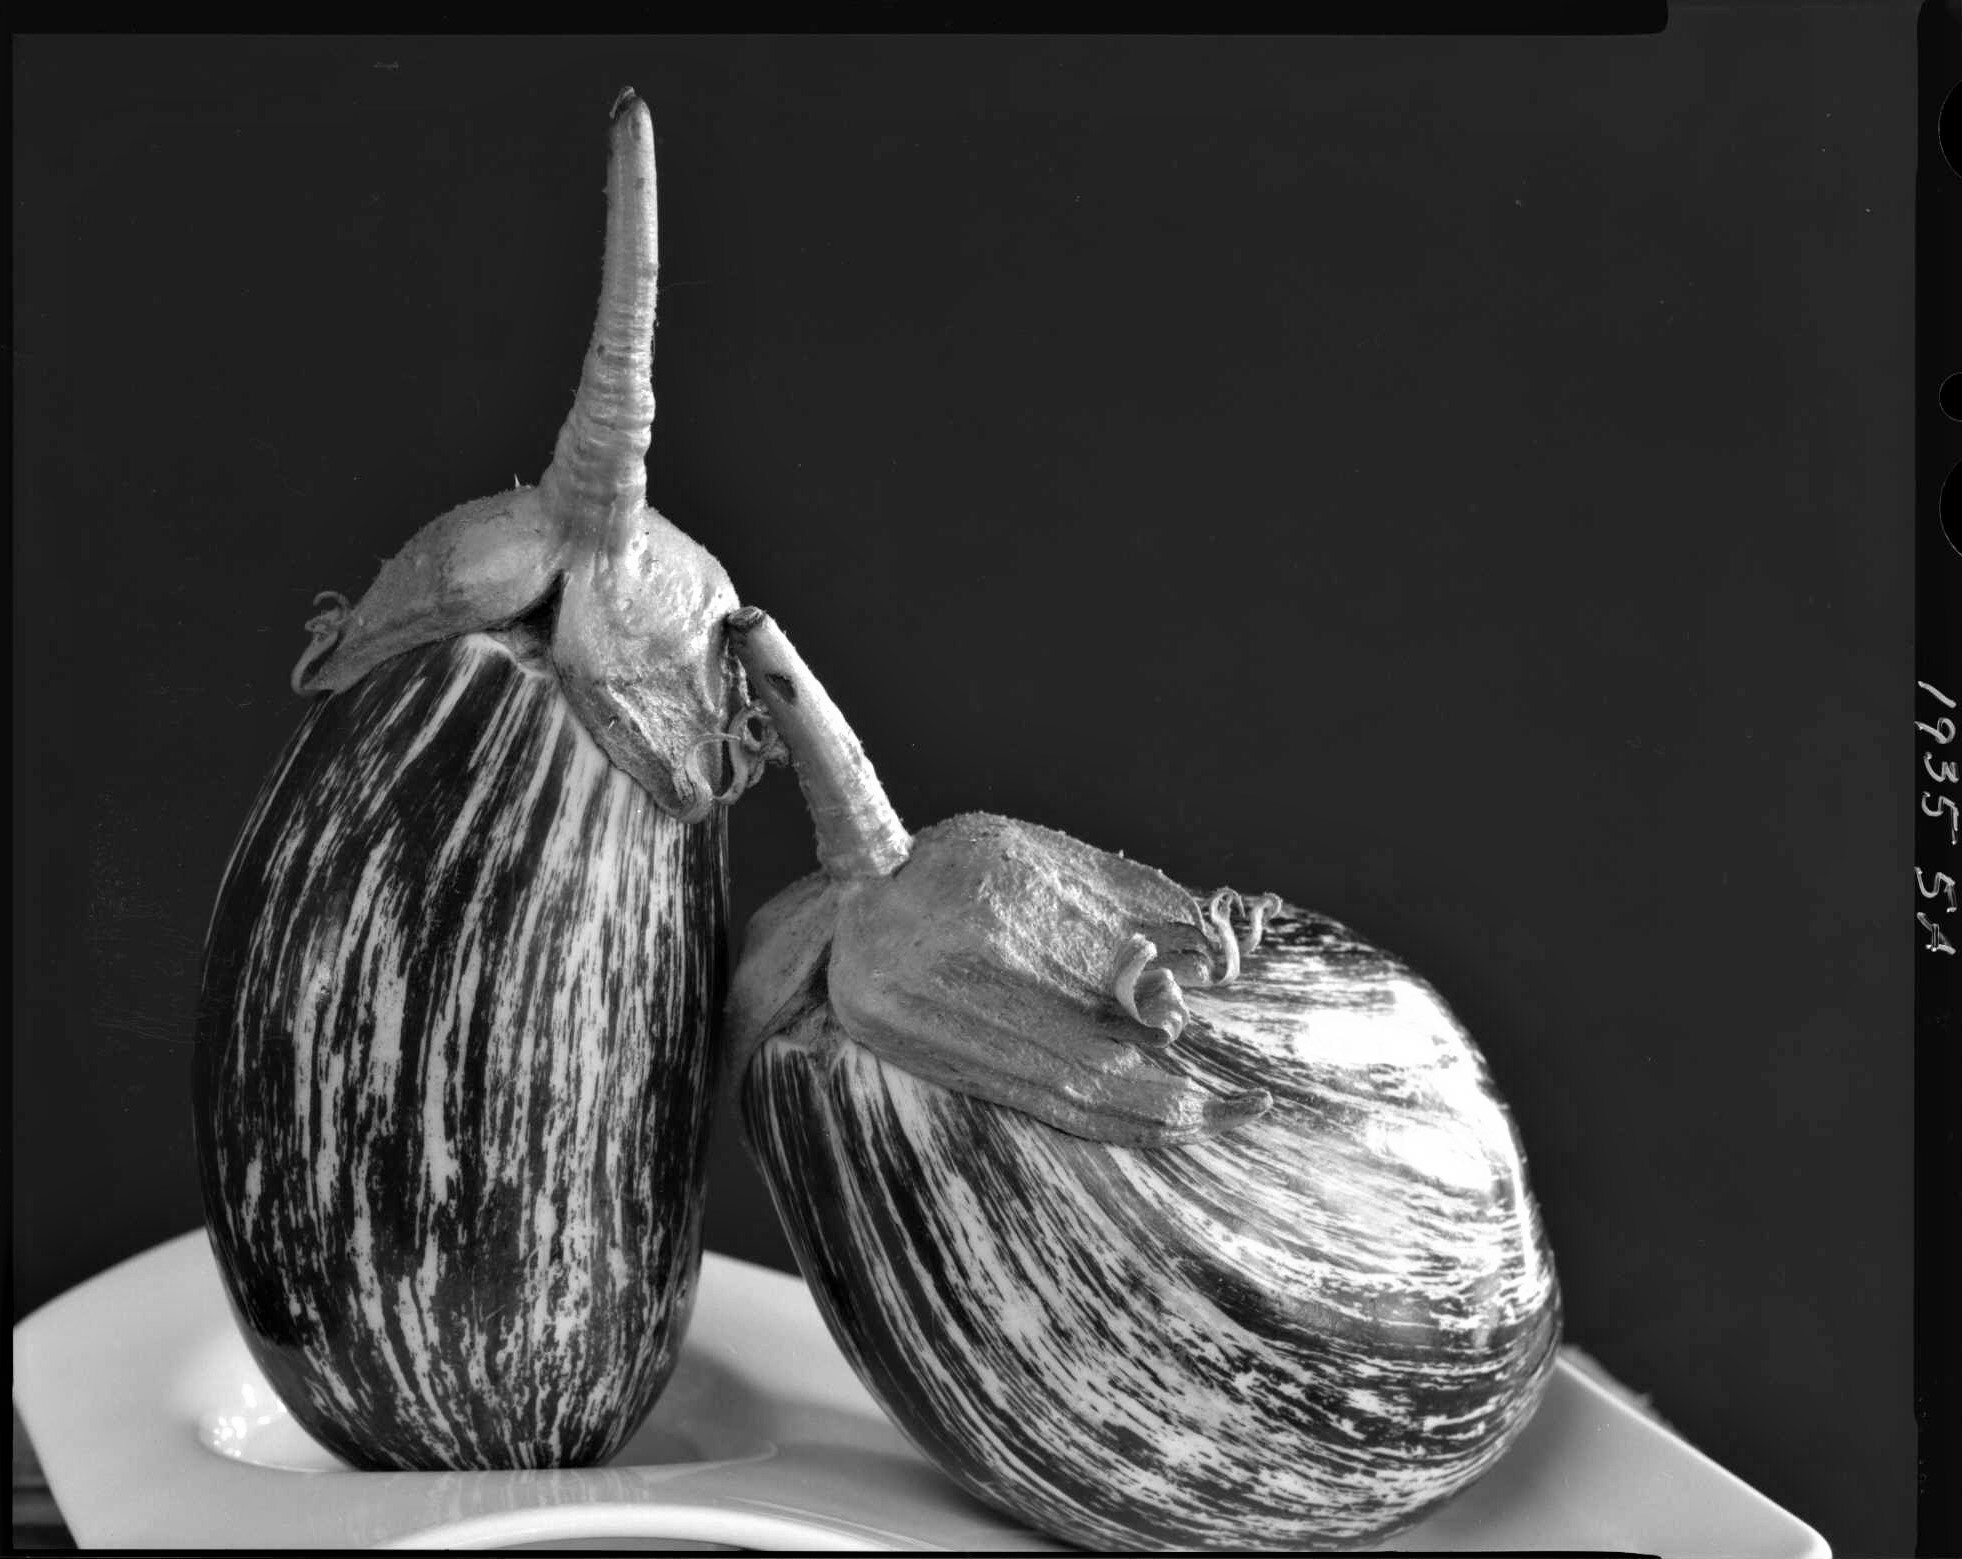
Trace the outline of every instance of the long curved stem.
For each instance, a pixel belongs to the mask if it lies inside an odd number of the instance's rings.
[[[658,257],[658,226],[653,128],[647,106],[628,88],[614,103],[607,191],[607,223],[600,302],[575,401],[559,433],[552,461],[539,483],[540,497],[568,534],[583,534],[617,552],[646,501],[646,468],[654,411],[652,373]]]
[[[837,707],[774,620],[758,608],[746,607],[724,619],[736,652],[745,669],[753,692],[765,705],[775,729],[788,748],[816,829],[819,860],[825,871],[837,881],[888,877],[906,862],[912,841],[889,801],[865,752]]]

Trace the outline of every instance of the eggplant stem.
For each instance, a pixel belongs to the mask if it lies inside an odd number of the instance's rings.
[[[828,876],[839,882],[890,877],[909,857],[912,843],[861,746],[838,708],[775,621],[758,608],[744,607],[725,618],[732,645],[745,670],[752,693],[764,704],[776,733],[787,748],[815,826],[819,861]]]
[[[628,88],[614,103],[607,191],[607,224],[599,306],[574,403],[559,433],[551,463],[538,484],[541,500],[567,533],[583,535],[618,556],[632,534],[633,522],[645,505],[647,457],[654,415],[652,376],[658,254],[658,229],[653,126],[644,103]]]

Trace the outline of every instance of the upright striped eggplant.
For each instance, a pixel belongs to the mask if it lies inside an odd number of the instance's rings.
[[[316,699],[261,791],[226,868],[210,927],[196,1018],[195,1141],[208,1228],[233,1310],[257,1360],[296,1419],[331,1451],[363,1468],[565,1467],[603,1461],[625,1442],[667,1381],[693,1298],[720,1003],[727,983],[724,810],[758,771],[742,674],[722,627],[737,598],[720,564],[646,504],[657,242],[652,126],[644,104],[625,92],[612,115],[602,299],[574,404],[540,483],[463,505],[426,525],[352,606],[337,596],[315,621],[293,685]]]
[[[1269,896],[1193,895],[1152,869],[1025,822],[971,814],[907,835],[835,706],[772,621],[751,609],[731,619],[750,680],[793,760],[816,824],[821,870],[778,895],[750,922],[730,993],[731,1063],[749,1145],[830,1328],[868,1387],[923,1452],[973,1493],[1049,1534],[1095,1547],[1344,1548],[1378,1541],[1411,1524],[1489,1469],[1532,1416],[1550,1375],[1560,1332],[1560,1291],[1516,1133],[1477,1048],[1425,981],[1342,925]]]

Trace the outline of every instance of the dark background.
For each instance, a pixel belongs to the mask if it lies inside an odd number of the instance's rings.
[[[853,720],[909,822],[983,808],[1043,821],[1197,883],[1274,889],[1350,922],[1427,973],[1478,1036],[1519,1120],[1566,1286],[1570,1333],[1702,1449],[1854,1554],[1913,1545],[1910,1307],[1911,339],[1914,12],[1904,5],[1678,7],[1662,36],[1582,39],[719,38],[470,42],[16,41],[14,1315],[200,1219],[189,1141],[189,1026],[204,923],[235,828],[300,709],[285,685],[316,590],[354,590],[427,517],[542,470],[575,382],[597,292],[607,106],[631,82],[654,109],[660,160],[663,271],[651,496],[785,623]],[[739,915],[812,865],[796,787],[775,775],[732,818]],[[768,1203],[723,1121],[707,1225],[712,1249],[788,1267]]]

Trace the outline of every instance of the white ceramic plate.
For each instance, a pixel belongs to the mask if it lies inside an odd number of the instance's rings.
[[[911,1449],[856,1380],[797,1278],[711,1253],[705,1257],[695,1314],[673,1380],[644,1427],[610,1466],[597,1470],[490,1473],[367,1473],[350,1470],[313,1444],[286,1414],[252,1361],[227,1308],[208,1243],[200,1230],[126,1261],[42,1308],[14,1329],[14,1397],[58,1505],[80,1547],[416,1547],[1054,1550],[1055,1546],[967,1497]],[[1488,1477],[1393,1546],[1436,1551],[1612,1550],[1731,1559],[1827,1559],[1822,1538],[1638,1410],[1567,1355],[1530,1429]]]

